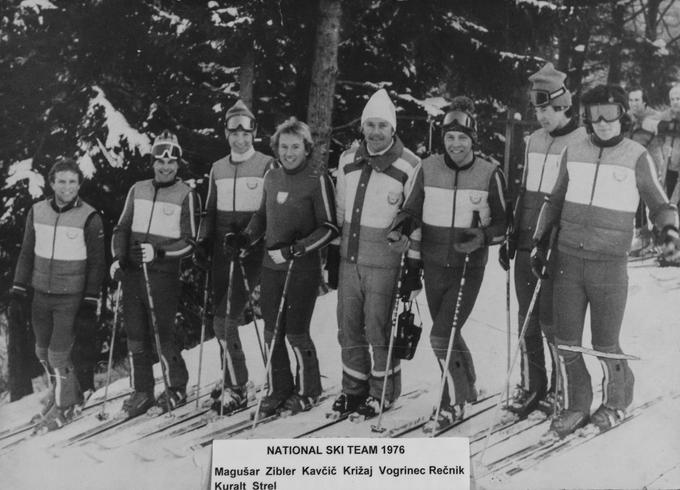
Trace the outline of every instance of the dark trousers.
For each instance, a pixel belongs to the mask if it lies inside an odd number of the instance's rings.
[[[468,401],[475,401],[477,397],[475,386],[476,376],[472,356],[461,334],[462,329],[473,308],[480,289],[484,273],[484,267],[467,267],[466,274],[456,324],[457,330],[454,337],[449,365],[445,366],[450,335],[453,327],[456,306],[460,289],[463,267],[448,268],[426,263],[424,267],[424,282],[428,305],[433,321],[430,337],[431,346],[442,370],[446,370],[446,382],[444,388],[442,406],[460,405]]]
[[[281,399],[288,398],[294,391],[303,396],[315,397],[321,393],[321,385],[318,361],[316,351],[310,335],[310,324],[316,300],[320,278],[319,269],[303,270],[296,269],[293,265],[283,309],[279,319],[278,330],[276,324],[287,272],[266,268],[262,268],[261,303],[263,318],[265,322],[265,340],[269,350],[274,342],[269,375],[270,393]],[[291,366],[285,342],[286,338],[295,356],[297,364],[295,376],[291,373]]]

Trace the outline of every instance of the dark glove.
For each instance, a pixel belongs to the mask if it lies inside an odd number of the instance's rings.
[[[530,256],[530,265],[533,275],[539,279],[548,279],[549,277],[547,270],[548,263],[547,258],[547,247],[535,241]]]
[[[421,273],[422,269],[422,263],[419,259],[407,258],[405,266],[402,273],[399,294],[400,298],[404,301],[411,301],[415,299],[422,289]]]
[[[338,284],[340,261],[340,249],[339,245],[328,245],[327,252],[326,265],[325,267],[328,273],[328,286],[332,289],[338,289]]]
[[[198,243],[194,249],[193,257],[192,258],[195,265],[204,271],[209,269],[210,265],[210,258],[209,254],[208,247],[205,243]]]
[[[28,292],[26,287],[22,285],[18,284],[14,284],[9,292],[11,298],[18,301],[26,301],[28,298]]]
[[[666,257],[670,257],[674,256],[680,252],[680,235],[675,227],[671,226],[666,226],[661,232],[660,239],[662,246],[662,255]]]
[[[147,242],[135,242],[131,248],[130,255],[131,262],[140,267],[144,263],[149,263],[156,259],[161,259],[165,256],[165,252],[163,249],[155,247],[151,244]]]
[[[79,330],[83,328],[94,328],[97,320],[97,311],[98,305],[96,299],[92,298],[85,298],[81,303],[76,316],[76,330]]]
[[[507,272],[510,268],[510,261],[515,258],[517,245],[517,240],[511,235],[509,235],[505,242],[500,246],[499,251],[499,255],[498,259],[501,266]]]
[[[223,249],[225,254],[228,258],[232,258],[240,254],[242,256],[246,256],[250,243],[249,237],[244,232],[229,232],[224,235],[223,242]]]
[[[469,254],[485,246],[486,240],[483,229],[479,228],[468,228],[461,232],[461,240],[454,244],[454,250],[460,253]]]
[[[267,252],[271,259],[277,264],[282,264],[294,258],[303,256],[305,252],[304,246],[298,243],[294,243],[289,245],[277,244],[267,249]]]
[[[672,135],[673,133],[677,133],[680,129],[680,124],[674,120],[668,121],[659,121],[657,128],[657,135]]]
[[[8,315],[13,318],[29,318],[30,312],[27,289],[23,286],[16,284],[14,284],[9,293],[10,294],[9,309]]]

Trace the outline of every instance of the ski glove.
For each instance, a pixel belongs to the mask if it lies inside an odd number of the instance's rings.
[[[392,251],[396,252],[400,255],[404,253],[408,250],[410,242],[408,237],[397,230],[393,230],[388,233],[387,237],[388,245]]]
[[[422,289],[421,273],[422,269],[422,263],[419,259],[407,258],[405,266],[402,274],[399,292],[400,298],[404,301],[413,301],[418,295]]]
[[[657,134],[663,136],[671,136],[680,133],[680,122],[675,120],[667,121],[659,121],[657,128]]]
[[[333,289],[337,289],[338,285],[340,261],[340,249],[339,245],[329,245],[327,249],[326,268],[328,275],[328,280],[327,280],[329,288]]]
[[[198,243],[194,249],[194,253],[192,259],[195,265],[201,269],[205,271],[209,269],[210,265],[210,261],[208,248],[205,243]]]
[[[294,258],[300,257],[304,255],[305,249],[303,245],[296,243],[282,246],[278,244],[268,249],[268,254],[275,264],[282,264]]]
[[[547,271],[548,262],[547,261],[547,251],[545,247],[537,242],[535,242],[530,255],[530,265],[533,275],[539,279],[548,279],[549,275]]]
[[[165,255],[165,250],[158,248],[156,248],[151,244],[147,242],[141,243],[136,242],[132,247],[131,254],[132,261],[137,265],[141,265],[143,263],[149,263],[156,259],[162,259]]]
[[[111,264],[109,272],[110,276],[113,281],[118,282],[122,281],[124,274],[125,269],[126,271],[127,265],[127,261],[121,258],[116,260]]]
[[[84,329],[94,329],[97,321],[97,309],[98,305],[96,299],[92,298],[84,298],[80,305],[76,316],[75,329],[81,331]]]
[[[670,257],[675,257],[680,251],[680,235],[677,230],[672,226],[667,226],[662,230],[661,234],[662,252],[662,256],[667,258]]]
[[[248,251],[250,244],[250,239],[244,232],[229,232],[224,235],[223,242],[223,248],[225,255],[229,258],[235,257],[237,255],[244,257],[248,255]]]
[[[486,240],[483,229],[479,228],[466,228],[461,235],[462,240],[458,242],[454,243],[453,247],[456,252],[468,254],[474,252],[479,249],[484,247],[486,243]]]

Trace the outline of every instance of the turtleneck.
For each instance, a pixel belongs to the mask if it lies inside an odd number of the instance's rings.
[[[459,166],[450,158],[449,154],[445,152],[444,155],[444,161],[447,166],[453,170],[459,171],[468,169],[473,165],[476,159],[476,155],[473,153],[472,159],[467,163]]]
[[[239,154],[232,151],[230,154],[230,158],[233,163],[239,163],[247,160],[251,158],[255,153],[255,149],[251,146],[250,149],[244,153]]]
[[[595,146],[601,147],[603,148],[616,146],[618,144],[623,140],[624,136],[621,134],[618,135],[605,141],[600,139],[594,132],[591,135],[591,140]]]
[[[577,119],[575,117],[571,117],[565,125],[559,128],[554,129],[553,131],[549,132],[550,136],[554,138],[568,134],[577,129],[578,127]]]
[[[292,169],[286,168],[281,162],[281,167],[286,174],[291,175],[297,174],[306,168],[308,163],[308,158],[305,158],[298,166]]]
[[[389,151],[392,147],[393,146],[395,141],[394,138],[393,138],[389,146],[385,148],[385,149],[378,152],[372,152],[368,147],[368,145],[366,145],[366,149],[369,156],[376,156],[383,155]]]
[[[158,189],[159,188],[164,188],[169,187],[175,184],[179,179],[176,178],[168,182],[157,182],[154,177],[152,182],[153,186]]]

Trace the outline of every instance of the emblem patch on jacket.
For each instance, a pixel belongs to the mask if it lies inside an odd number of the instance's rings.
[[[257,188],[259,184],[260,183],[256,180],[252,179],[247,181],[246,180],[246,185],[249,190],[253,190]]]
[[[616,170],[616,169],[612,171],[613,178],[618,182],[622,182],[626,180],[628,176],[628,173],[624,170]]]
[[[174,215],[174,210],[173,206],[169,205],[165,205],[162,209],[164,215],[169,216],[171,216],[173,213]]]
[[[276,198],[277,203],[281,204],[285,203],[288,197],[289,193],[287,192],[278,191]]]
[[[474,204],[479,204],[482,200],[483,197],[482,194],[473,192],[469,195],[469,200]]]
[[[396,205],[400,203],[401,202],[402,194],[401,192],[388,192],[387,196],[387,200],[390,205]]]
[[[78,231],[74,230],[68,230],[66,233],[67,238],[71,239],[75,239],[77,238],[79,234]]]

